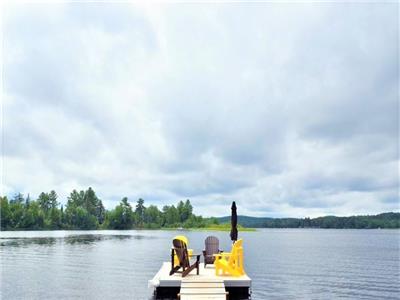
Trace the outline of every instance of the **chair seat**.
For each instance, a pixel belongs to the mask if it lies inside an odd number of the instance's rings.
[[[232,267],[227,260],[223,259],[219,259],[221,260],[217,260],[216,265],[217,268],[222,269],[226,272],[227,271],[230,275],[235,276],[239,276],[244,274],[239,270]]]
[[[225,252],[217,254],[214,254],[215,258],[215,262],[214,263],[215,267],[216,275],[223,275],[240,276],[245,274],[243,267],[243,256],[242,239],[236,241],[232,247],[232,252]]]

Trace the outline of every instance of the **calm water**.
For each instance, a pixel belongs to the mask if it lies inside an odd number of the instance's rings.
[[[95,299],[149,299],[153,291],[147,287],[147,281],[153,277],[163,261],[169,261],[169,250],[172,237],[183,232],[163,231],[55,231],[51,232],[0,232],[1,299],[70,299],[74,298]],[[252,299],[330,299],[334,298],[361,299],[400,299],[399,231],[391,230],[337,230],[267,229],[255,232],[239,233],[244,239],[246,272],[253,280]],[[203,242],[208,232],[185,232],[189,239],[190,247],[199,251],[203,248]],[[224,249],[230,249],[229,233],[217,232],[212,234],[218,236]]]

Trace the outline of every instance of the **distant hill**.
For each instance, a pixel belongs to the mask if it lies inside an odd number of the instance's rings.
[[[238,223],[243,226],[246,227],[250,227],[257,228],[264,227],[265,223],[269,221],[273,220],[273,218],[263,217],[255,217],[239,215],[238,218]],[[220,217],[216,219],[221,223],[230,223],[232,217],[228,216],[224,216],[226,217]]]
[[[376,215],[355,216],[345,217],[327,216],[315,218],[279,218],[257,217],[246,216],[238,215],[238,223],[244,227],[263,228],[333,228],[362,229],[385,228],[400,228],[400,213],[396,212],[389,212]],[[230,216],[216,218],[221,223],[230,223]]]

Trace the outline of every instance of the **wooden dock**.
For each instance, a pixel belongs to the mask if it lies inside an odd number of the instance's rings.
[[[177,296],[182,300],[227,300],[227,294],[223,280],[219,279],[190,279],[182,278],[180,292]]]
[[[200,300],[209,300],[213,299],[217,300],[227,299],[226,295],[228,295],[229,300],[242,299],[248,299],[250,296],[251,280],[246,274],[238,277],[230,276],[216,276],[214,266],[209,264],[205,269],[204,264],[200,264],[200,274],[196,276],[196,271],[191,272],[187,276],[182,278],[181,274],[177,273],[170,275],[171,263],[169,262],[164,262],[157,274],[148,283],[149,287],[154,288],[156,298],[158,299],[169,298],[178,299],[178,295],[180,295],[180,300],[192,300],[196,299]]]

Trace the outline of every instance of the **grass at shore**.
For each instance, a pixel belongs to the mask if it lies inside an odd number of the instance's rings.
[[[188,230],[195,231],[219,231],[230,232],[231,228],[217,227],[211,226],[213,227],[196,228],[192,228]],[[253,232],[257,230],[254,228],[249,228],[243,227],[237,230],[240,232]]]
[[[171,228],[163,227],[159,229],[164,230],[170,230],[174,231],[179,230],[198,231],[221,231],[228,232],[231,230],[231,226],[227,224],[216,224],[209,226],[205,227],[185,228]],[[254,228],[249,228],[238,225],[238,231],[241,232],[254,232],[257,230]]]

